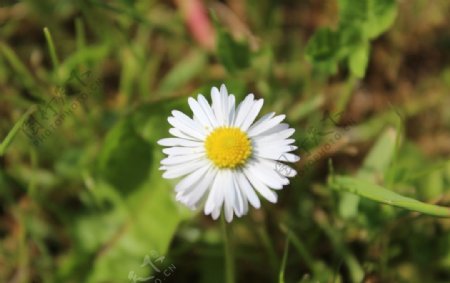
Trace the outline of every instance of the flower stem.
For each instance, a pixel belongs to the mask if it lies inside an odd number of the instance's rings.
[[[224,215],[222,215],[221,218],[221,224],[224,243],[225,266],[225,282],[228,283],[234,283],[235,281],[235,273],[234,275],[235,270],[233,254],[231,243],[231,231],[230,226],[226,223]]]

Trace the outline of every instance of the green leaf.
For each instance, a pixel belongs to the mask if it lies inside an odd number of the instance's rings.
[[[248,67],[250,62],[250,50],[248,44],[245,42],[239,42],[234,40],[228,32],[221,30],[219,30],[217,34],[217,51],[218,57],[220,61],[227,70],[231,73],[233,73],[237,71]]]
[[[339,10],[339,15],[340,25],[353,26],[360,25],[366,21],[367,21],[368,17],[369,1],[367,0],[356,0],[358,1],[350,0],[338,0]]]
[[[87,282],[123,282],[131,270],[142,276],[147,276],[155,271],[148,268],[142,268],[141,265],[146,255],[150,255],[155,252],[162,256],[166,255],[170,243],[179,223],[188,215],[179,208],[173,199],[171,185],[160,178],[160,173],[157,166],[153,166],[151,175],[147,182],[128,198],[124,201],[127,209],[125,221],[118,222],[121,224],[107,240],[102,252],[93,262],[92,271]],[[104,224],[111,226],[111,221]],[[164,264],[168,264],[167,258]],[[154,162],[159,162],[155,158]],[[98,220],[95,224],[99,225]]]
[[[327,28],[321,28],[315,32],[309,41],[306,47],[306,53],[307,59],[314,63],[325,62],[330,62],[336,60],[338,52],[340,46],[339,37],[338,33]]]
[[[348,192],[382,203],[430,215],[441,217],[450,217],[450,208],[426,203],[419,201],[415,199],[403,196],[376,184],[372,182],[357,178],[345,176],[334,176],[331,185],[332,188],[340,191]]]
[[[370,51],[370,45],[368,44],[362,44],[354,50],[354,51],[349,57],[349,68],[351,72],[355,77],[359,78],[363,78],[365,74],[369,59]]]
[[[152,145],[148,144],[144,139],[137,134],[130,119],[126,118],[125,120],[119,122],[110,132],[107,136],[103,145],[99,160],[99,167],[101,176],[121,192],[124,193],[129,192],[137,188],[148,176],[150,168],[150,164],[152,159]]]
[[[387,30],[393,23],[395,19],[397,11],[397,5],[396,0],[360,0],[356,1],[352,0],[339,0],[340,22],[340,26],[351,27],[358,27],[367,39],[374,39]]]
[[[397,0],[368,0],[369,2],[368,19],[365,25],[365,32],[369,39],[373,39],[377,37],[383,33],[391,27],[395,20],[397,13]]]

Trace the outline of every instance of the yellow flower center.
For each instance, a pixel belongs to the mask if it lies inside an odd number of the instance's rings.
[[[251,142],[247,135],[238,128],[230,127],[221,127],[216,129],[206,138],[205,145],[207,156],[218,168],[234,168],[245,163],[245,162],[251,154],[252,150]]]

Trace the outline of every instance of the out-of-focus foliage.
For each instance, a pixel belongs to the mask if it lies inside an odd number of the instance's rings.
[[[339,0],[339,22],[336,29],[325,27],[318,30],[310,40],[306,51],[308,58],[318,69],[330,74],[335,74],[337,71],[337,66],[341,60],[346,61],[348,68],[353,75],[359,78],[364,77],[369,58],[370,50],[370,41],[378,37],[392,25],[395,19],[397,12],[397,0],[364,0],[360,1],[346,0]]]

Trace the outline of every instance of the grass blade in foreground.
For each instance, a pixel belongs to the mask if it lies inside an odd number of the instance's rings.
[[[285,271],[286,267],[287,258],[289,250],[289,235],[286,239],[286,241],[283,256],[281,265],[279,275],[279,283],[285,283],[285,278],[284,280],[285,275]]]
[[[385,188],[370,182],[356,178],[341,176],[336,176],[332,178],[331,186],[332,188],[340,191],[346,191],[376,201],[390,205],[395,206],[422,213],[434,216],[443,217],[450,217],[450,208],[425,203],[412,198],[406,197],[398,194]]]
[[[3,142],[0,143],[0,157],[4,155],[7,149],[18,132],[23,124],[33,112],[37,110],[36,106],[31,106],[27,111],[26,113],[22,115],[22,116],[7,135]]]

